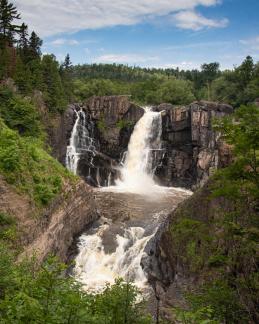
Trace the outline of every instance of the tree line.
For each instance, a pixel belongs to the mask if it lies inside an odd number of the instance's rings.
[[[4,84],[7,79],[13,79],[21,94],[26,96],[31,95],[37,90],[41,91],[45,102],[50,111],[55,112],[62,112],[66,107],[69,100],[71,100],[71,87],[69,75],[71,65],[69,54],[62,65],[58,63],[54,55],[50,54],[46,55],[42,55],[41,51],[41,47],[43,43],[39,36],[33,30],[29,35],[28,26],[24,22],[20,23],[21,17],[14,5],[7,0],[0,0],[0,84]]]
[[[120,64],[89,64],[77,65],[72,67],[72,75],[74,82],[74,95],[79,100],[84,100],[93,95],[103,95],[126,94],[131,95],[133,100],[139,103],[150,104],[157,104],[163,102],[168,102],[174,104],[187,104],[194,100],[209,100],[228,103],[236,107],[253,102],[259,97],[259,63],[254,63],[252,56],[247,56],[244,60],[241,65],[236,67],[232,70],[227,70],[221,71],[219,63],[215,62],[202,64],[201,69],[183,70],[170,68],[164,69],[133,67]]]

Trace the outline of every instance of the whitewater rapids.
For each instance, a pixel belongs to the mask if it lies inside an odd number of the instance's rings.
[[[141,265],[141,260],[145,252],[145,247],[169,213],[182,201],[190,195],[189,191],[182,189],[161,187],[156,184],[154,178],[155,171],[162,159],[164,153],[161,142],[162,128],[162,119],[161,112],[154,112],[150,107],[144,107],[145,113],[135,126],[129,142],[128,149],[120,171],[120,178],[116,180],[116,185],[112,187],[106,187],[95,190],[96,201],[99,211],[102,216],[100,220],[94,224],[92,228],[81,236],[78,243],[79,252],[75,260],[74,274],[77,280],[81,282],[87,291],[100,292],[109,284],[113,284],[117,277],[132,282],[143,291],[148,287],[146,276]]]

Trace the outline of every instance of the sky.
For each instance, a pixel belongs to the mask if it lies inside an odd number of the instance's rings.
[[[218,61],[222,69],[230,69],[242,62],[247,55],[251,55],[255,61],[259,61],[259,0],[80,0],[13,0],[22,16],[22,20],[43,39],[44,43],[42,49],[42,53],[54,53],[59,61],[63,60],[66,54],[69,53],[73,64],[94,63],[120,63],[145,67],[158,67],[165,68],[177,66],[181,69],[199,68],[201,64]]]

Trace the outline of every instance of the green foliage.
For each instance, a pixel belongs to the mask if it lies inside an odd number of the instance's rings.
[[[207,224],[203,222],[187,218],[183,218],[176,221],[171,228],[171,232],[174,246],[176,251],[176,254],[183,264],[188,267],[188,271],[196,272],[203,268],[211,252],[211,248],[212,238],[210,235],[209,228]]]
[[[120,95],[125,95],[130,94],[130,87],[131,86],[126,83],[116,81],[101,79],[87,79],[83,80],[79,79],[75,79],[73,84],[74,90],[74,94],[77,101],[83,101],[91,97],[92,96],[99,96]]]
[[[1,212],[0,210],[0,226],[11,225],[15,223],[15,221],[13,217],[8,214],[4,212]]]
[[[0,87],[0,116],[10,128],[18,130],[21,135],[28,136],[38,137],[38,138],[43,136],[42,128],[40,122],[39,114],[36,107],[27,99],[24,99],[20,96],[16,95],[10,90],[6,87]]]
[[[0,317],[4,323],[72,323],[76,324],[85,323],[97,324],[101,323],[114,324],[120,324],[124,323],[133,324],[146,324],[151,323],[151,319],[147,316],[143,315],[143,309],[141,304],[136,301],[138,293],[136,289],[131,285],[120,280],[116,281],[115,286],[108,286],[103,293],[95,295],[91,295],[83,291],[82,287],[71,277],[65,276],[66,266],[58,262],[56,258],[52,257],[36,271],[34,261],[24,262],[20,264],[14,263],[14,257],[3,244],[0,244],[0,310]]]
[[[4,48],[7,45],[11,45],[15,42],[15,37],[14,37],[17,32],[19,32],[19,26],[17,26],[16,21],[20,19],[20,15],[19,15],[15,6],[7,0],[0,0],[0,48]]]
[[[100,131],[105,132],[105,131],[107,128],[107,126],[105,122],[104,118],[102,118],[97,122],[97,126]]]
[[[16,240],[17,237],[16,222],[14,218],[8,214],[0,211],[0,240],[4,240],[8,242],[12,242]]]
[[[187,311],[180,310],[179,314],[186,320],[192,320],[188,323],[198,323],[195,320],[205,324],[205,323],[218,324],[224,322],[229,323],[237,323],[237,319],[241,323],[245,323],[248,319],[246,315],[246,311],[239,302],[237,292],[226,283],[225,281],[216,280],[211,283],[206,284],[202,286],[198,293],[194,294],[192,293],[187,295],[186,297],[189,302],[191,306],[191,310]]]
[[[61,79],[59,72],[59,66],[56,60],[54,55],[44,55],[41,63],[42,67],[43,81],[43,90],[44,98],[51,112],[56,112],[54,111],[63,112],[65,109],[67,104]]]
[[[40,206],[48,204],[61,190],[62,184],[62,178],[65,178],[69,176],[67,170],[54,159],[48,155],[43,148],[40,141],[32,138],[21,137],[14,131],[5,126],[3,122],[0,119],[0,172],[5,178],[7,182],[16,186],[20,190],[27,193]]]
[[[80,101],[86,100],[92,96],[119,95],[131,95],[131,100],[141,104],[158,104],[162,102],[168,102],[174,104],[186,104],[192,102],[195,98],[192,92],[192,86],[191,82],[183,80],[179,80],[173,77],[170,78],[154,76],[145,81],[132,83],[113,80],[97,79],[90,79],[86,80],[76,79],[74,82],[74,93],[76,97]]]
[[[239,107],[240,105],[245,104],[253,103],[255,99],[259,97],[259,63],[255,64],[249,55],[240,66],[235,68],[233,71],[224,71],[221,77],[215,80],[212,84],[212,99],[214,100],[226,102],[231,104],[235,107]]]
[[[195,219],[191,216],[196,213],[189,209],[178,213],[171,227],[172,246],[175,250],[175,256],[186,274],[194,271],[200,278],[200,286],[186,296],[190,306],[189,310],[181,310],[180,315],[194,323],[197,316],[202,315],[201,320],[211,320],[217,323],[254,323],[259,321],[259,283],[258,268],[259,216],[258,212],[259,190],[259,108],[252,106],[243,106],[232,115],[216,121],[215,126],[216,130],[220,132],[223,139],[232,146],[233,155],[233,161],[230,166],[217,172],[210,187],[211,193],[210,199],[220,199],[224,203],[213,211],[213,217]]]
[[[119,129],[121,129],[131,127],[133,126],[133,123],[132,122],[127,120],[122,119],[120,120],[116,123],[116,127]]]
[[[184,310],[179,308],[175,308],[174,311],[176,315],[177,320],[184,324],[220,324],[219,320],[213,319],[213,313],[212,308],[204,306],[206,307],[201,307],[195,310]]]

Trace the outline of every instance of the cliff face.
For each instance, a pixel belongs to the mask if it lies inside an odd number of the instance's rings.
[[[205,267],[199,258],[202,253],[198,250],[203,250],[204,238],[210,237],[213,247],[213,240],[216,231],[220,231],[214,225],[214,221],[220,217],[220,211],[225,212],[232,208],[228,201],[222,198],[211,198],[211,182],[207,182],[202,188],[198,190],[189,198],[178,205],[178,207],[169,214],[166,221],[162,224],[153,238],[147,246],[145,250],[147,255],[141,259],[144,266],[150,283],[154,289],[157,298],[160,302],[160,306],[161,316],[173,322],[176,320],[172,316],[172,311],[173,307],[186,307],[185,293],[192,291],[203,284],[207,278],[211,279],[216,278],[217,264],[214,269]],[[192,256],[188,243],[191,238],[197,242],[196,250]],[[206,247],[204,257],[207,261],[211,256],[210,249]],[[186,218],[190,221],[185,222]]]
[[[156,109],[160,111],[165,110],[166,112],[163,117],[163,145],[166,152],[161,164],[156,173],[162,184],[169,186],[179,186],[196,188],[203,185],[207,180],[209,176],[213,174],[214,170],[220,167],[226,166],[229,162],[231,157],[229,147],[218,140],[218,136],[212,128],[212,123],[213,119],[222,117],[232,112],[233,108],[228,105],[202,101],[196,102],[184,107],[174,107],[168,104],[162,104]]]
[[[157,169],[155,174],[159,183],[166,186],[180,186],[194,189],[203,185],[216,168],[228,165],[230,158],[230,150],[226,145],[219,141],[217,135],[212,128],[212,118],[225,116],[233,111],[232,106],[202,101],[193,103],[188,106],[175,107],[169,104],[163,104],[153,108],[158,111],[164,111],[162,119],[163,130],[162,135],[162,146],[164,150],[164,154]],[[93,97],[82,105],[71,105],[64,115],[54,137],[53,144],[55,156],[64,164],[66,147],[68,143],[76,116],[75,110],[83,109],[87,117],[86,127],[91,126],[96,147],[94,155],[85,154],[81,156],[78,166],[78,172],[89,184],[95,185],[99,184],[103,186],[108,184],[108,177],[111,184],[117,176],[117,167],[122,158],[123,154],[127,149],[128,143],[135,124],[143,114],[143,109],[131,103],[128,96],[111,96],[109,97]]]
[[[4,212],[13,216],[16,221],[17,242],[23,252],[22,256],[27,255],[31,257],[35,252],[38,261],[40,262],[44,260],[48,254],[53,253],[61,258],[61,260],[66,261],[67,252],[73,241],[74,237],[78,235],[86,226],[90,224],[99,217],[96,207],[94,196],[90,187],[83,181],[73,185],[69,184],[64,185],[64,189],[61,195],[55,198],[51,205],[44,209],[38,209],[26,195],[19,194],[0,177],[0,212]]]

